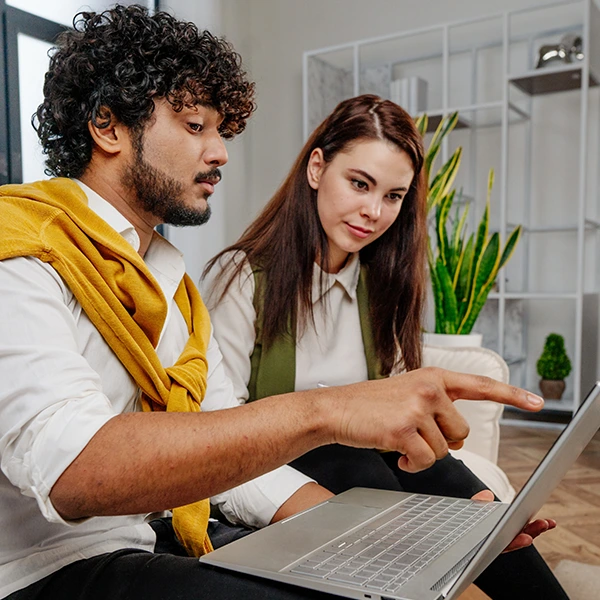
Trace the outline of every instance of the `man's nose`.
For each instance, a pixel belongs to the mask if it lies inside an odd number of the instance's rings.
[[[223,139],[219,134],[215,134],[211,140],[209,145],[204,155],[205,162],[213,167],[217,167],[222,166],[228,162],[228,154]]]

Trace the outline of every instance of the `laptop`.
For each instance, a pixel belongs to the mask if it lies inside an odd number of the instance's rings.
[[[354,488],[312,508],[244,537],[200,558],[206,564],[350,598],[374,600],[454,600],[489,565],[536,514],[600,427],[600,382],[597,382],[566,427],[512,503],[484,502],[437,496],[361,488]]]

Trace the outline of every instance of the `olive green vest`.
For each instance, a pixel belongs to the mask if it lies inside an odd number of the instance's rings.
[[[291,392],[295,390],[296,354],[296,324],[289,321],[287,331],[281,335],[268,347],[264,347],[262,342],[263,322],[265,317],[263,308],[264,302],[264,272],[259,268],[253,268],[255,287],[253,302],[256,313],[255,331],[256,335],[255,346],[251,356],[251,372],[248,388],[250,401],[270,396]],[[376,356],[369,313],[368,292],[366,284],[366,267],[361,265],[357,288],[357,298],[362,336],[369,379],[382,379],[379,362]]]

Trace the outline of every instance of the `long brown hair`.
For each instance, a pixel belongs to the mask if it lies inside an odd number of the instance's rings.
[[[360,140],[381,140],[390,142],[409,155],[415,173],[411,186],[403,201],[399,216],[383,235],[360,251],[360,263],[367,266],[367,284],[374,343],[383,374],[388,374],[395,368],[415,369],[421,365],[421,326],[425,292],[426,216],[426,189],[424,177],[422,140],[409,114],[397,105],[374,95],[363,95],[341,102],[314,132],[304,146],[283,184],[238,241],[221,252],[210,261],[203,272],[205,276],[224,253],[242,251],[252,266],[261,268],[265,275],[264,314],[269,316],[263,320],[263,343],[267,344],[286,332],[290,321],[304,326],[313,317],[312,304],[313,263],[318,259],[326,272],[328,265],[328,240],[320,221],[317,209],[317,192],[308,185],[306,165],[314,148],[321,148],[326,163],[330,163],[338,153],[345,151]],[[223,295],[245,264],[240,260],[223,288]]]

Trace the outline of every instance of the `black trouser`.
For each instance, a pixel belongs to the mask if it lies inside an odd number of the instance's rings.
[[[240,599],[247,600],[335,600],[339,597],[240,574],[220,570],[200,563],[197,558],[188,557],[176,538],[169,519],[151,522],[157,534],[157,542],[154,553],[131,549],[125,549],[76,562],[29,586],[8,596],[5,600],[236,600]],[[212,523],[208,530],[216,546],[251,532],[243,529]]]
[[[151,523],[157,534],[156,553],[127,549],[76,562],[10,596],[6,600],[223,600],[242,598],[246,600],[267,599],[271,600],[332,599],[339,597],[247,576],[214,569],[186,556],[175,536],[168,519]],[[291,464],[336,493],[358,486],[437,494],[460,497],[470,497],[486,487],[462,463],[451,458],[444,459],[428,470],[417,474],[409,474],[397,469],[397,454],[355,449],[334,445],[311,451]],[[494,600],[540,600],[569,599],[535,548],[531,547],[499,556],[475,582]],[[210,535],[216,547],[246,534],[248,530],[211,523]]]
[[[337,494],[353,487],[365,487],[467,498],[487,488],[462,462],[449,455],[429,469],[413,474],[400,470],[397,465],[399,455],[394,452],[381,453],[374,450],[366,450],[337,445],[332,445],[315,449],[292,462],[291,466],[313,478],[322,485]],[[543,559],[534,547],[530,547],[501,555],[474,581],[478,587],[494,600],[540,600],[569,599]]]

